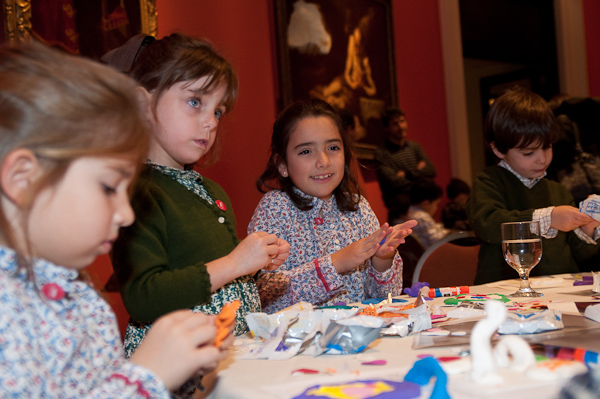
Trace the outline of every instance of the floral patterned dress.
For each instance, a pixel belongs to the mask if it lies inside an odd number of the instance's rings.
[[[247,232],[264,231],[275,234],[291,244],[290,255],[284,264],[275,271],[261,271],[257,279],[263,310],[268,313],[272,313],[301,301],[305,301],[319,305],[329,305],[339,302],[354,302],[375,297],[387,297],[388,293],[400,295],[402,287],[402,259],[397,252],[394,258],[391,267],[382,273],[373,268],[370,259],[351,272],[340,274],[334,268],[330,255],[354,242],[375,232],[381,226],[366,199],[360,197],[359,210],[352,212],[343,212],[338,209],[334,196],[325,201],[297,191],[305,197],[312,199],[313,207],[310,211],[301,211],[293,203],[287,194],[278,190],[272,190],[264,195],[255,211]]]
[[[43,260],[36,260],[33,267],[34,280],[27,279],[27,271],[17,268],[14,251],[0,246],[0,397],[27,398],[51,397],[62,398],[167,398],[172,397],[159,379],[148,370],[125,360],[115,315],[110,307],[89,284],[78,279],[78,271],[58,266]]]

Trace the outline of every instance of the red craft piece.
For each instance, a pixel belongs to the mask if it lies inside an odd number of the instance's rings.
[[[304,369],[299,369],[292,371],[292,374],[296,373],[309,374],[317,374],[320,372],[317,370],[312,369],[308,369],[302,368]]]
[[[317,217],[318,218],[314,218],[314,221],[316,225],[322,225],[324,222],[323,218]]]
[[[216,200],[215,203],[220,210],[225,211],[227,210],[227,208],[225,204],[221,201],[220,200]]]
[[[48,284],[44,284],[42,288],[42,292],[48,299],[57,301],[63,299],[66,295],[62,288],[57,284],[55,283],[46,283]]]
[[[455,356],[446,356],[444,357],[438,357],[437,360],[441,362],[446,362],[458,360],[462,359],[461,357]]]

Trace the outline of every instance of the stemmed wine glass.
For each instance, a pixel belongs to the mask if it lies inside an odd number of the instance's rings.
[[[519,273],[520,279],[520,288],[514,293],[508,296],[513,297],[538,297],[544,295],[537,292],[530,287],[529,275],[532,268],[538,264],[542,256],[542,245],[540,231],[540,226],[538,221],[528,221],[524,222],[517,222],[505,223],[501,224],[502,245],[503,254],[506,261],[509,265]]]

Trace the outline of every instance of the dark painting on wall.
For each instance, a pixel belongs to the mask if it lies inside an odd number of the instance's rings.
[[[110,50],[121,45],[132,36],[138,33],[144,33],[156,36],[157,28],[157,16],[155,0],[2,0],[2,7],[4,40],[11,42],[26,42],[34,38],[48,45],[60,48],[72,54],[78,54],[97,59]]]
[[[374,149],[383,139],[380,117],[385,108],[397,105],[390,0],[275,0],[281,100],[282,108],[294,101],[312,98],[321,98],[339,109],[351,112],[357,124],[353,137],[357,156],[366,159],[372,158]]]

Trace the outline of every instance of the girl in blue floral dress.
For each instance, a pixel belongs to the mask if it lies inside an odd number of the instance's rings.
[[[257,281],[264,312],[272,313],[302,300],[319,305],[331,305],[338,302],[355,302],[370,298],[401,294],[402,282],[402,260],[396,250],[415,225],[415,220],[391,227],[386,223],[381,226],[366,199],[360,195],[357,184],[350,172],[352,154],[339,116],[331,106],[320,100],[293,103],[279,115],[274,125],[270,156],[265,170],[257,182],[258,189],[266,193],[261,200],[248,227],[248,232],[267,231],[291,243],[290,256],[276,271],[260,271]]]
[[[147,150],[148,134],[135,94],[135,83],[115,71],[83,58],[69,55],[38,45],[0,48],[0,398],[167,398],[189,378],[215,368],[233,341],[233,334],[220,350],[213,345],[216,333],[213,318],[185,310],[172,313],[158,320],[144,343],[129,361],[125,360],[115,315],[106,301],[78,273],[98,256],[110,250],[120,227],[132,224],[134,217],[129,201],[129,189]]]

